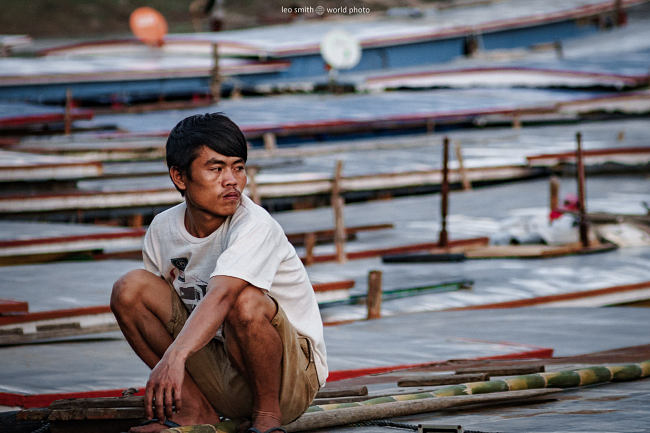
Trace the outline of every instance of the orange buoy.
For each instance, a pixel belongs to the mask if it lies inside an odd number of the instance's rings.
[[[150,7],[138,7],[131,13],[129,22],[131,30],[136,37],[143,42],[149,45],[156,46],[162,46],[164,38],[168,30],[167,22],[161,13]]]

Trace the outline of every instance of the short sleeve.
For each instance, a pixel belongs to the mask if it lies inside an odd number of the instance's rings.
[[[249,224],[238,229],[234,229],[224,251],[218,258],[214,272],[209,277],[221,275],[239,278],[255,286],[265,290],[270,290],[274,278],[286,252],[283,240],[284,234],[280,228],[264,222],[265,223]]]
[[[151,231],[150,227],[145,234],[144,238],[143,247],[143,255],[144,269],[158,276],[162,276],[162,273],[158,265],[158,261],[154,258],[158,256],[155,252],[152,240]]]

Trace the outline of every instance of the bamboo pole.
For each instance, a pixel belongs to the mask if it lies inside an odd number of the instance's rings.
[[[443,168],[442,173],[441,196],[441,228],[439,236],[439,246],[444,248],[448,246],[447,221],[448,202],[449,182],[448,177],[449,141],[449,137],[444,137],[443,144]]]
[[[378,270],[371,270],[368,275],[368,289],[366,301],[367,309],[367,318],[368,320],[381,318],[382,287],[382,272]]]
[[[480,395],[462,395],[440,398],[429,398],[418,400],[388,402],[383,404],[343,408],[326,412],[307,413],[284,427],[288,432],[311,431],[318,429],[343,425],[375,419],[382,419],[430,412],[447,408],[469,405],[492,403],[537,397],[559,392],[559,389],[534,389],[529,390]]]
[[[455,144],[454,148],[459,167],[459,171],[461,178],[463,190],[471,190],[472,188],[464,166],[461,144],[459,140]]]
[[[576,140],[577,146],[576,155],[578,191],[579,207],[579,224],[580,240],[583,248],[589,247],[588,228],[588,221],[586,216],[585,181],[585,175],[583,159],[582,144],[582,136],[579,131],[576,135]]]
[[[375,419],[380,419],[424,413],[452,407],[459,407],[467,405],[488,404],[533,398],[559,392],[564,388],[569,388],[621,381],[630,381],[650,376],[650,359],[639,363],[619,365],[606,365],[570,370],[532,374],[507,378],[502,380],[495,380],[454,385],[427,392],[380,397],[360,402],[341,403],[311,406],[305,414],[283,427],[289,432],[309,431],[321,428],[331,427]],[[173,429],[163,430],[162,433],[201,433],[208,430],[197,429],[208,427],[204,426],[185,426],[181,430]]]
[[[612,381],[625,381],[639,379],[650,376],[650,360],[634,364],[593,366],[585,368],[550,372],[542,372],[511,377],[504,379],[465,383],[441,388],[428,392],[422,392],[415,394],[402,394],[371,399],[358,403],[349,403],[344,407],[351,407],[371,405],[379,405],[390,402],[463,395],[494,393],[552,387],[565,388],[590,385]],[[337,410],[343,407],[337,404],[310,406],[306,413],[318,413],[324,411]]]
[[[335,242],[337,262],[344,263],[348,260],[345,253],[345,248],[346,234],[343,215],[344,204],[344,200],[341,194],[342,160],[338,160],[336,166],[331,195],[331,203],[334,212],[335,226]]]

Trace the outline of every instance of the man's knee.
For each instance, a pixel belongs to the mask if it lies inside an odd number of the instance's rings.
[[[143,289],[146,285],[145,282],[149,276],[147,271],[139,269],[129,272],[118,279],[114,284],[112,290],[110,302],[110,306],[113,313],[119,313],[133,307],[141,302]]]
[[[264,322],[269,323],[275,314],[276,308],[274,301],[270,298],[261,290],[253,286],[248,286],[244,288],[235,301],[226,318],[228,325],[235,328],[247,328],[252,324],[257,322],[262,323]]]

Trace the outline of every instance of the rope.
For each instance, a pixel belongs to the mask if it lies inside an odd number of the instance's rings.
[[[37,429],[32,431],[31,433],[49,433],[50,431],[50,424],[48,423],[46,423]]]
[[[412,424],[395,422],[388,420],[370,420],[352,424],[349,426],[356,427],[376,426],[383,427],[391,427],[398,428],[406,430],[418,431],[419,426],[416,424]],[[463,429],[464,433],[504,433],[502,432],[487,432],[479,430],[471,430]]]
[[[387,420],[368,420],[370,421],[365,421],[353,424],[350,426],[357,427],[371,426],[390,427],[401,428],[401,429],[417,431],[419,426],[414,424],[400,423]]]

